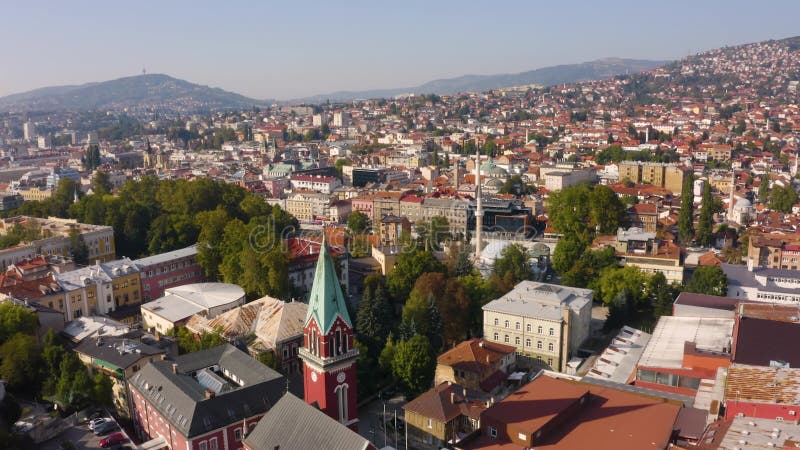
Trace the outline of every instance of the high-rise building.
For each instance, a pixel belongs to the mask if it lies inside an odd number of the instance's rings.
[[[304,327],[304,345],[298,353],[304,364],[304,397],[306,402],[310,404],[316,403],[321,411],[344,425],[356,430],[358,422],[357,399],[356,366],[359,352],[354,343],[353,325],[348,313],[345,299],[337,275],[334,263],[324,238],[322,244],[314,276],[314,281],[308,303],[308,310]]]
[[[27,141],[32,141],[36,136],[36,131],[35,124],[29,120],[23,124],[23,129],[24,139]]]
[[[333,113],[333,127],[345,127],[349,126],[349,113],[342,111],[338,111]]]

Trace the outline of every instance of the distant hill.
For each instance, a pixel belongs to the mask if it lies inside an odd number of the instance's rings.
[[[257,100],[220,89],[196,84],[161,74],[145,74],[101,82],[88,83],[83,85],[47,87],[0,98],[0,111],[63,110],[138,108],[157,108],[192,111],[251,107],[255,105],[266,105],[268,101]]]
[[[552,85],[610,78],[614,76],[650,70],[668,63],[668,61],[641,60],[614,58],[608,58],[588,62],[547,67],[514,74],[478,75],[466,75],[454,78],[434,80],[415,87],[369,90],[365,91],[343,91],[297,99],[297,101],[316,103],[327,101],[344,101],[359,98],[383,98],[406,94],[453,94],[463,92],[481,92],[494,89],[530,85]]]

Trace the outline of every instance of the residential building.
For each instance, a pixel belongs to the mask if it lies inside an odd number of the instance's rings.
[[[387,215],[382,217],[378,223],[378,233],[380,238],[380,242],[384,245],[397,245],[404,234],[410,237],[411,229],[411,222],[406,218],[393,215]]]
[[[24,259],[30,259],[37,255],[66,257],[70,255],[71,247],[71,234],[76,231],[87,246],[89,263],[109,261],[115,258],[114,230],[110,226],[82,224],[73,219],[65,219],[50,217],[46,219],[23,216],[17,216],[0,220],[0,235],[5,235],[16,225],[35,228],[41,232],[42,238],[26,243],[0,250],[0,267],[3,269]]]
[[[514,368],[516,361],[516,348],[512,346],[489,341],[481,338],[476,338],[462,342],[438,356],[434,379],[434,385],[438,385],[448,382],[471,390],[489,393],[496,391]]]
[[[142,302],[140,275],[138,267],[128,257],[118,260],[110,261],[103,263],[97,262],[93,265],[55,275],[58,284],[64,291],[68,302],[67,320],[84,315],[106,315],[122,307],[137,305]],[[129,318],[130,326],[138,322],[138,311],[132,311],[133,316]]]
[[[628,216],[631,223],[636,227],[641,229],[647,233],[655,233],[658,222],[658,209],[657,205],[650,203],[638,203],[628,208]]]
[[[304,402],[290,393],[286,393],[261,419],[251,432],[247,433],[243,442],[245,450],[277,450],[339,449],[358,450],[377,450],[377,447],[368,440],[326,415],[315,407]]]
[[[700,438],[696,446],[692,447],[698,450],[725,450],[729,449],[752,450],[758,450],[774,448],[779,449],[787,449],[796,448],[797,443],[796,436],[800,436],[800,426],[795,419],[786,420],[766,419],[744,416],[710,423]]]
[[[131,409],[128,399],[126,380],[150,362],[163,360],[167,353],[166,348],[151,340],[152,345],[144,343],[141,339],[141,331],[118,336],[100,336],[95,339],[83,339],[74,349],[82,363],[92,371],[98,371],[109,376],[113,383],[112,391],[114,406],[117,412],[125,417],[131,417]]]
[[[479,391],[473,391],[461,386],[448,382],[443,382],[412,400],[403,406],[409,444],[413,448],[436,450],[453,445],[459,445],[462,440],[475,434],[480,426],[480,415],[487,407],[487,395]]]
[[[751,237],[748,242],[747,254],[746,258],[748,267],[759,268],[782,269],[796,270],[800,269],[800,234],[777,235],[756,235]]]
[[[283,374],[290,375],[301,373],[301,362],[298,356],[299,348],[303,347],[303,331],[304,321],[307,314],[307,304],[300,302],[286,302],[266,296],[262,298],[237,307],[212,318],[197,314],[191,317],[186,324],[187,328],[196,333],[220,332],[225,339],[232,343],[246,343],[251,354],[256,355],[266,352],[273,352]]]
[[[355,345],[352,322],[348,313],[346,300],[337,276],[334,261],[328,249],[324,236],[317,262],[313,286],[309,297],[307,314],[304,324],[304,345],[299,351],[299,355],[303,362],[304,398],[307,403],[317,405],[322,412],[342,424],[354,430],[358,428],[357,389],[356,369],[359,352]]]
[[[334,198],[330,194],[307,191],[301,192],[294,192],[288,195],[286,199],[286,211],[294,216],[300,221],[316,221],[321,220],[328,221],[332,204]]]
[[[713,384],[718,368],[730,366],[734,320],[726,318],[710,318],[662,316],[659,320],[646,347],[637,365],[635,385],[671,393],[694,396],[704,379]]]
[[[618,181],[628,180],[636,184],[647,184],[667,189],[676,195],[681,195],[686,172],[681,167],[671,164],[644,162],[627,161],[618,163]]]
[[[334,190],[342,185],[340,180],[337,178],[332,176],[312,175],[304,175],[294,174],[290,176],[290,182],[292,189],[301,190],[307,190],[324,193],[325,194],[331,194]]]
[[[152,361],[128,379],[134,427],[137,436],[153,448],[162,448],[202,450],[236,450],[242,448],[245,431],[253,428],[265,413],[281,399],[287,387],[284,377],[229,344],[179,356],[172,361]]]
[[[141,305],[141,311],[144,328],[152,332],[164,334],[176,326],[185,324],[194,314],[201,314],[208,318],[213,318],[236,307],[245,304],[245,294],[242,288],[236,285],[223,283],[197,283],[169,288],[165,289],[164,296],[150,302]]]
[[[673,242],[657,240],[655,232],[647,232],[637,227],[633,227],[626,230],[619,228],[615,237],[599,236],[593,244],[597,248],[608,246],[612,246],[615,250],[617,257],[623,265],[632,265],[647,273],[662,273],[669,282],[683,283],[684,277],[684,270],[680,247]]]
[[[197,260],[197,247],[193,245],[185,248],[138,259],[132,261],[139,269],[141,280],[141,297],[145,303],[162,296],[165,289],[186,284],[198,283],[206,280],[203,271]]]
[[[683,405],[678,403],[637,393],[615,389],[611,387],[562,380],[540,375],[508,397],[490,406],[480,416],[480,436],[461,447],[469,450],[490,449],[519,450],[532,448],[546,450],[588,449],[601,450],[638,449],[650,448],[667,449],[673,441],[676,424]]]
[[[530,281],[522,281],[501,298],[494,300],[483,306],[484,338],[493,342],[515,346],[519,364],[528,365],[535,362],[560,371],[566,370],[566,363],[576,354],[577,350],[589,336],[593,290],[582,289]]]

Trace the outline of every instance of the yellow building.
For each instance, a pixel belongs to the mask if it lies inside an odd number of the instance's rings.
[[[621,163],[618,165],[619,177],[619,181],[629,180],[630,181],[637,184],[641,183],[641,165],[634,163]]]

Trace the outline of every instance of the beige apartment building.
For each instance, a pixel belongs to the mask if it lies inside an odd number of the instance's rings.
[[[522,281],[511,291],[502,297],[483,306],[484,322],[484,339],[502,344],[515,346],[519,365],[546,365],[554,370],[565,371],[570,358],[576,354],[578,348],[589,337],[593,291],[588,289],[582,289],[531,281]]]

